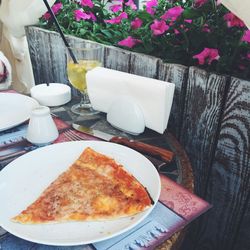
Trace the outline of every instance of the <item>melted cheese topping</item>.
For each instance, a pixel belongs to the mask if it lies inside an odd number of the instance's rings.
[[[82,221],[111,219],[126,216],[133,215],[146,209],[151,205],[151,200],[145,188],[130,174],[124,169],[122,165],[117,164],[114,160],[104,155],[100,154],[87,147],[76,162],[66,171],[62,174],[43,192],[39,198],[20,214],[13,218],[14,221],[24,223],[43,223],[76,220],[84,220]]]

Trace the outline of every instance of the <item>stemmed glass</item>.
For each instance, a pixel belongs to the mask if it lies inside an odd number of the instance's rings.
[[[81,42],[76,42],[70,45],[70,48],[76,59],[77,63],[73,61],[69,51],[67,53],[67,68],[68,78],[72,86],[78,90],[81,94],[81,99],[80,103],[76,104],[71,107],[71,111],[76,114],[81,115],[93,115],[99,113],[99,112],[93,109],[89,100],[87,92],[86,73],[90,70],[94,68],[102,65],[103,55],[103,46],[99,44],[93,43],[87,43],[83,41]]]

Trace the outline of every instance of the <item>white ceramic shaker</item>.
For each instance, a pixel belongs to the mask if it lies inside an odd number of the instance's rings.
[[[43,106],[39,106],[39,107],[32,110],[31,116],[29,122],[27,132],[26,139],[33,144],[40,146],[46,145],[51,143],[58,138],[59,134],[56,126],[51,116],[49,107]]]

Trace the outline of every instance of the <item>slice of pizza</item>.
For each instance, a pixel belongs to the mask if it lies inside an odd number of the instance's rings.
[[[53,182],[43,191],[39,198],[18,215],[13,218],[13,221],[25,224],[53,223],[57,222],[78,221],[94,221],[107,220],[119,218],[126,216],[131,216],[143,211],[151,206],[153,202],[147,191],[139,181],[134,176],[127,172],[123,166],[117,163],[111,158],[99,153],[88,147],[83,152],[77,160]]]

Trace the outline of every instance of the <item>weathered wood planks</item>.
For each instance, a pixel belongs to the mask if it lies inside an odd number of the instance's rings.
[[[130,58],[131,54],[129,51],[116,48],[110,46],[106,46],[105,49],[105,59],[104,66],[107,68],[116,70],[124,72],[129,72],[130,66]]]
[[[218,249],[230,249],[233,245],[235,249],[250,249],[249,231],[250,219],[250,194],[250,126],[250,86],[249,82],[234,78],[232,78],[225,105],[222,117],[221,129],[219,135],[216,151],[211,173],[209,177],[209,184],[207,198],[210,202],[214,204],[214,208],[211,212],[211,219],[207,221],[207,228],[219,228],[218,232],[205,230],[205,234],[210,235],[209,241],[217,242]],[[247,234],[248,232],[248,237],[244,239]]]
[[[109,46],[105,46],[104,67],[132,73],[175,83],[176,87],[168,128],[181,142],[185,148],[192,163],[195,179],[195,192],[213,204],[213,209],[201,217],[191,227],[190,241],[184,241],[183,249],[209,249],[213,250],[230,249],[250,249],[249,235],[250,227],[250,166],[249,162],[250,100],[250,82],[228,77],[206,72],[197,68],[171,64],[166,64],[157,58],[151,57]],[[26,29],[34,72],[36,82],[57,81],[67,83],[65,48],[56,33],[45,31],[35,27],[29,27]],[[58,66],[48,67],[53,60]],[[70,41],[77,38],[69,37]]]
[[[226,76],[219,76],[215,74],[211,74],[203,70],[194,67],[190,67],[186,91],[182,126],[180,140],[190,158],[194,173],[195,179],[195,192],[204,197],[212,160],[216,143],[216,137],[221,114],[226,83]]]
[[[61,38],[58,33],[54,32],[45,31],[39,28],[33,29],[28,28],[26,31],[29,48],[30,55],[32,64],[35,81],[36,84],[54,82],[59,82],[66,83],[68,82],[66,72],[66,49]]]
[[[158,79],[161,80],[174,83],[175,85],[175,89],[174,98],[172,106],[171,113],[169,119],[168,127],[167,129],[171,132],[172,132],[179,140],[181,131],[182,123],[182,119],[184,107],[184,103],[186,90],[186,84],[188,71],[188,67],[182,65],[170,64],[166,64],[161,61],[159,62],[158,73]]]

